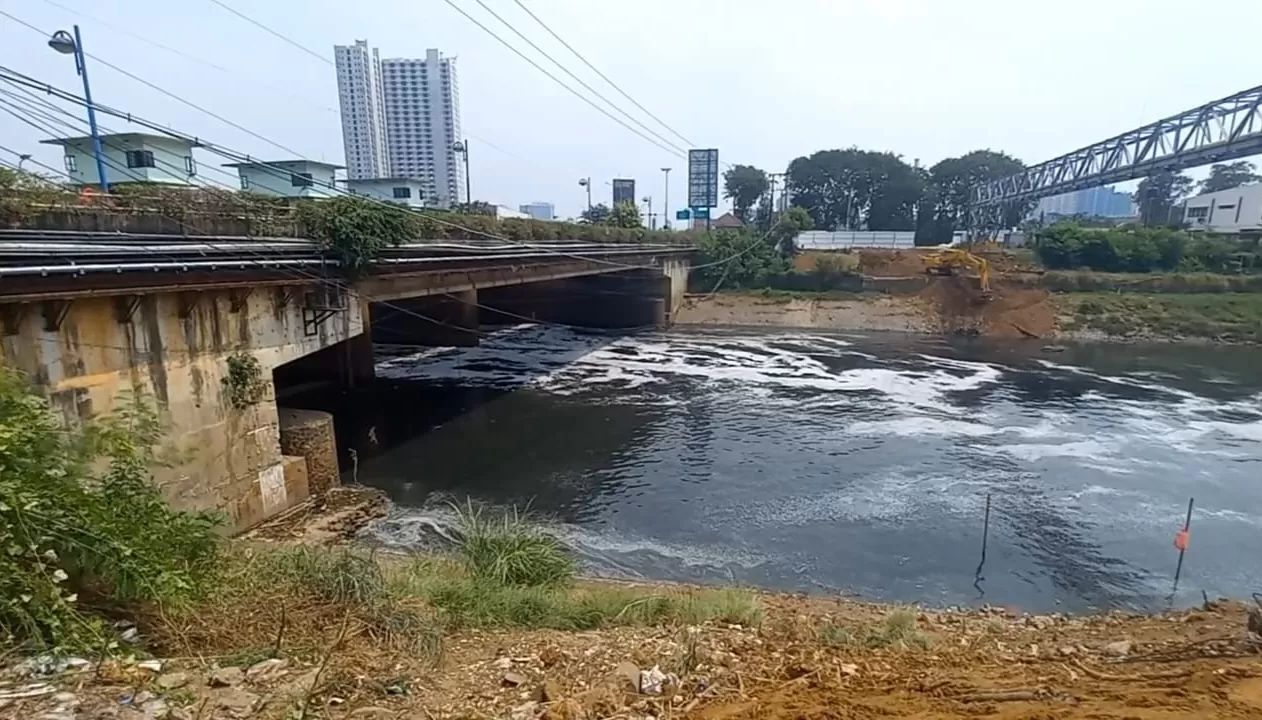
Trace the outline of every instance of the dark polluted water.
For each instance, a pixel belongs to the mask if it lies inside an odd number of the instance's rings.
[[[406,400],[419,413],[441,411],[443,421],[358,466],[359,481],[387,489],[396,505],[390,516],[369,528],[372,540],[399,548],[441,542],[454,517],[448,503],[469,498],[496,506],[532,505],[595,574],[746,584],[780,589],[855,593],[872,599],[947,604],[986,602],[1035,610],[1165,606],[1262,590],[1262,394],[1262,366],[1256,348],[1079,346],[1052,355],[1035,345],[965,344],[901,337],[735,329],[615,337],[533,326],[500,329],[475,349],[381,348],[378,375],[407,382]],[[1172,543],[1192,496],[1196,501],[1190,543],[1177,597],[1170,598],[1177,553]],[[987,556],[978,578],[986,495],[992,503]]]

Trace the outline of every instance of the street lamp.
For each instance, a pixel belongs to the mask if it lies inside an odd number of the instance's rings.
[[[579,185],[586,188],[587,198],[587,208],[590,213],[592,208],[591,193],[591,181],[590,176],[586,178],[581,178],[578,182]]]
[[[18,155],[18,163],[17,167],[19,171],[23,169],[23,164],[24,162],[32,159],[32,155],[23,153]]]
[[[652,196],[646,196],[641,200],[647,204],[647,214],[649,221],[649,228],[655,230],[654,216],[652,209]]]
[[[672,168],[668,167],[660,168],[664,174],[664,198],[663,221],[663,229],[670,230],[670,222],[669,183],[669,174]]]
[[[466,174],[466,203],[472,204],[471,187],[471,181],[469,165],[469,147],[467,140],[455,142],[452,147],[453,151],[457,153],[463,154]]]
[[[89,81],[79,28],[77,24],[73,28],[73,35],[63,30],[56,31],[47,42],[50,47],[60,53],[74,55],[77,73],[82,77],[88,118],[101,191],[108,194],[109,189],[99,132],[96,121],[95,110],[90,91]]]

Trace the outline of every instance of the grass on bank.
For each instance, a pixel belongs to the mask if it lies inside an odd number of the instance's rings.
[[[575,579],[573,561],[558,541],[517,512],[496,518],[467,506],[461,510],[454,553],[394,555],[354,549],[312,546],[238,547],[226,553],[214,593],[190,612],[155,616],[147,624],[163,652],[204,655],[265,657],[277,654],[318,655],[330,641],[330,629],[347,623],[358,652],[378,657],[376,662],[392,662],[395,658],[438,659],[445,633],[462,630],[501,628],[587,630],[620,626],[695,625],[711,621],[756,627],[762,623],[762,606],[752,592],[734,589],[650,588]]]
[[[1147,295],[1135,293],[1072,293],[1054,296],[1056,303],[1064,313],[1072,316],[1072,323],[1065,329],[1076,330],[1093,330],[1124,337],[1152,337],[1168,339],[1195,337],[1213,338],[1241,342],[1262,342],[1262,294],[1242,293],[1212,293]]]

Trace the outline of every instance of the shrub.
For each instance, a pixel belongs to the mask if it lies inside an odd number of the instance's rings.
[[[0,368],[0,550],[0,642],[54,648],[99,650],[106,636],[99,621],[86,607],[115,612],[141,603],[181,607],[198,597],[212,571],[218,550],[217,519],[209,514],[174,511],[164,504],[149,475],[160,430],[154,409],[137,393],[118,413],[83,429],[66,429],[52,413],[46,401],[29,387],[24,377],[12,369]]]
[[[472,578],[506,585],[531,587],[557,585],[572,580],[574,572],[573,560],[555,537],[542,531],[530,523],[528,516],[514,509],[497,520],[486,515],[483,509],[475,507],[470,500],[465,507],[452,506],[458,516],[458,535],[457,548]]]
[[[1248,244],[1211,237],[1191,238],[1186,232],[1169,228],[1148,228],[1129,226],[1113,228],[1089,228],[1073,222],[1066,221],[1056,223],[1040,231],[1036,237],[1036,252],[1045,266],[1051,269],[1087,268],[1104,272],[1143,273],[1161,271],[1233,273],[1256,269],[1258,265],[1257,254]]]

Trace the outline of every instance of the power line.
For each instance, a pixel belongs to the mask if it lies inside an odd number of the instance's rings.
[[[626,92],[618,85],[597,68],[572,46],[568,43],[520,0],[514,0],[515,3],[562,45],[613,88],[639,109],[685,143],[689,147],[696,147],[696,145],[655,115]]]
[[[561,251],[548,247],[519,242],[503,236],[478,231],[407,208],[406,209],[436,222],[477,234],[548,253],[628,270],[633,269],[659,269],[650,265],[630,265]],[[198,142],[201,147],[211,152],[233,160],[252,162],[248,156],[230,151],[204,140],[200,140],[113,108],[92,103],[97,110],[164,133],[182,140]],[[0,72],[17,76],[21,81],[0,75],[0,79],[18,86],[24,85],[43,90],[61,99],[86,106],[86,101],[78,96],[11,70],[0,65]],[[747,254],[757,247],[759,243],[752,243],[745,250],[714,262],[690,266],[690,272],[701,269],[730,263]],[[289,172],[267,163],[258,162],[259,168],[278,176],[288,176]],[[783,220],[783,214],[763,236],[758,242],[764,242]],[[73,115],[43,99],[36,98],[42,103],[69,117]],[[374,203],[395,208],[399,206],[370,198],[362,198]],[[329,185],[330,189],[346,193],[346,191]]]
[[[54,0],[42,0],[47,4],[60,9],[70,14],[86,18],[114,32],[128,36],[152,46],[188,60],[211,68],[228,75],[241,74],[207,59],[192,55],[175,47],[170,46],[128,29],[66,6]],[[251,75],[251,83],[261,88],[312,104],[312,106],[330,112],[338,112],[332,108],[304,96],[294,94],[282,87],[261,82],[256,75]]]
[[[220,115],[159,86],[91,53],[83,53],[88,57],[164,95],[220,121],[259,140],[285,151],[296,157],[302,157],[302,154],[248,129]],[[43,36],[48,36],[47,32],[1,9],[0,14],[26,27]]]
[[[461,8],[452,0],[443,0],[450,6],[500,43],[534,67],[563,88],[604,115],[641,138],[670,154],[682,157],[687,156],[676,148],[669,147],[639,131],[566,84],[545,68],[540,65]]]
[[[91,104],[96,110],[194,144],[210,152],[238,162],[249,162],[285,177],[289,176],[289,171],[268,163],[258,161],[250,156],[147,120],[95,102]],[[625,269],[648,269],[655,266],[638,266],[575,254],[519,241],[503,236],[474,229],[413,208],[404,208],[409,212],[422,216],[436,223],[461,230],[465,232],[562,256]],[[0,79],[10,83],[44,91],[59,98],[87,107],[88,103],[84,98],[0,65]],[[315,182],[320,186],[340,194],[353,195],[350,191],[329,183]],[[365,201],[398,209],[398,205],[367,196],[355,195]]]
[[[647,126],[596,90],[541,48],[511,23],[505,20],[485,3],[484,0],[474,0],[489,14],[507,27],[532,48],[550,61],[577,82],[584,88],[635,124],[680,153],[686,152],[672,142]]]
[[[228,5],[220,0],[211,0],[209,1],[238,17],[294,47],[327,63],[333,65],[332,61],[330,61],[321,54],[314,51],[289,38],[283,34],[276,31],[264,24],[251,18]]]

